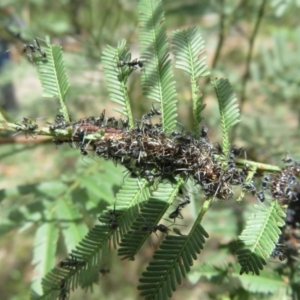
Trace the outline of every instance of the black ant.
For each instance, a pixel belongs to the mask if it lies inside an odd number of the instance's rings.
[[[160,231],[160,232],[168,234],[171,229],[170,229],[166,226],[162,224],[156,225],[152,225],[146,224],[148,225],[142,225],[140,228],[141,231],[149,232],[151,233],[155,233],[157,237],[156,231]]]
[[[283,252],[285,252],[284,249],[282,249],[278,248],[282,245],[276,245],[275,249],[272,252],[270,256],[274,258],[277,258],[277,256],[279,260],[282,261],[286,260],[287,256],[286,253]]]
[[[122,67],[127,66],[133,69],[134,70],[138,68],[139,66],[139,68],[143,68],[144,64],[144,62],[147,60],[141,60],[137,58],[131,61],[120,60],[117,64],[117,67]]]
[[[105,108],[100,115],[100,116],[97,120],[96,118],[95,125],[99,126],[99,127],[103,125],[104,122],[105,124]]]
[[[77,260],[77,257],[72,254],[71,255],[70,254],[71,258],[72,259],[68,259],[61,261],[58,265],[59,267],[64,268],[71,268],[75,267],[77,270],[77,267],[83,266],[87,263],[85,261],[81,261]]]
[[[65,142],[63,140],[53,139],[52,141],[56,146],[56,148],[58,148]]]
[[[150,112],[142,116],[142,121],[152,118],[154,115],[161,115],[161,111],[154,108],[154,106],[152,106],[152,108]]]
[[[116,128],[118,128],[118,123],[119,123],[117,119],[114,118],[116,117],[109,117],[106,122],[106,126]]]
[[[69,126],[70,124],[71,123],[67,122],[62,114],[58,114],[58,116],[57,114],[54,120],[54,123],[47,123],[50,124],[49,129],[53,131],[54,130],[59,129],[63,129]]]
[[[99,271],[99,273],[103,275],[104,276],[109,273],[110,273],[110,269],[101,268]]]
[[[103,220],[102,217],[99,217],[99,220],[102,221],[103,221],[109,225],[111,230],[114,230],[118,228],[119,226],[118,220],[117,218],[119,214],[119,212],[118,214],[115,207],[115,203],[114,205],[114,209],[109,211],[108,214],[109,214],[109,218],[108,221],[106,216],[104,216]]]
[[[63,278],[60,283],[59,288],[52,288],[55,290],[59,290],[58,299],[61,300],[65,300],[69,299],[69,290],[67,289],[66,282]]]
[[[267,190],[268,187],[271,180],[271,177],[267,175],[265,176],[264,177],[262,181],[262,189],[263,191]]]
[[[290,155],[289,153],[286,153],[285,157],[282,159],[282,162],[285,163],[292,163],[293,161],[293,160]]]
[[[243,189],[244,189],[249,192],[251,192],[253,196],[256,195],[256,188],[255,188],[253,180],[252,180],[248,183],[243,183]],[[264,201],[259,200],[262,202]]]
[[[27,139],[27,133],[28,131],[29,132],[32,137],[35,138],[36,138],[36,134],[35,136],[34,132],[37,128],[38,130],[38,124],[37,126],[36,122],[29,118],[25,118],[25,116],[22,121],[22,125],[24,126],[19,126],[15,129],[18,131],[22,131],[23,130],[27,131],[25,133]]]
[[[23,46],[23,50],[22,48],[23,53],[27,53],[28,50],[32,51],[31,52],[30,56],[32,59],[32,54],[37,53],[37,52],[41,54],[40,55],[44,58],[46,58],[47,57],[46,52],[42,50],[40,46],[37,38],[35,38],[35,45],[29,44],[24,44]]]
[[[265,196],[263,191],[261,191],[257,193],[257,197],[260,202],[264,202],[265,200]]]
[[[117,218],[117,214],[115,214],[115,209],[114,211],[110,211],[110,218],[111,216],[109,223],[111,229],[114,230],[119,226]]]
[[[155,233],[156,236],[158,237],[156,233],[157,231],[159,231],[168,235],[169,231],[173,231],[163,224],[157,224],[159,225],[148,223],[148,224],[142,225],[140,228],[141,231],[152,233]],[[141,215],[143,219],[147,222],[145,218]],[[171,223],[170,227],[172,225]]]
[[[187,205],[191,202],[189,197],[187,195],[184,199],[184,201],[180,202],[178,206],[176,207],[175,211],[173,211],[170,215],[169,213],[169,218],[172,219],[174,219],[174,223],[176,218],[184,219],[183,218],[183,216],[182,216],[180,211]]]
[[[249,170],[250,170],[250,166],[247,162],[243,167],[243,168],[240,172],[240,178],[241,182],[245,182],[247,178]]]
[[[22,123],[24,125],[27,130],[32,131],[36,130],[38,127],[39,126],[35,123],[36,122],[28,118],[26,118],[24,116]]]

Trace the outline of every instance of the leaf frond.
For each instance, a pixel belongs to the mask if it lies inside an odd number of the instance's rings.
[[[178,30],[172,33],[172,40],[173,50],[176,60],[176,68],[180,69],[186,72],[190,75],[191,79],[191,87],[193,107],[193,112],[195,132],[198,137],[199,133],[199,127],[198,125],[203,119],[201,115],[201,111],[205,108],[205,104],[202,103],[202,97],[203,96],[199,95],[200,89],[199,85],[197,83],[200,77],[204,77],[209,75],[210,73],[205,62],[206,58],[204,54],[204,41],[202,38],[200,31],[198,27],[192,27],[185,30]]]
[[[161,183],[156,190],[149,199],[143,206],[137,219],[133,223],[130,229],[124,236],[120,243],[120,247],[118,250],[118,255],[122,256],[124,259],[128,259],[133,260],[135,255],[144,243],[148,237],[151,233],[151,227],[157,224],[172,202],[178,193],[179,189],[183,183],[179,180],[176,185],[165,184]],[[148,227],[148,230],[145,229]],[[144,228],[145,230],[141,229]]]
[[[116,103],[121,106],[121,110],[118,109],[116,110],[129,119],[129,127],[132,128],[134,124],[133,123],[132,111],[130,105],[129,97],[126,84],[129,76],[133,69],[127,66],[118,67],[118,63],[122,60],[127,61],[128,57],[131,57],[129,53],[126,49],[126,41],[124,40],[120,43],[119,43],[117,49],[110,46],[106,46],[102,54],[101,59],[103,64],[103,68],[106,78],[109,95],[112,101]]]
[[[221,79],[217,80],[213,79],[212,84],[215,90],[217,97],[219,105],[220,118],[222,127],[222,133],[223,143],[222,141],[223,146],[222,148],[225,155],[228,156],[230,147],[229,137],[228,134],[229,128],[233,126],[240,121],[239,118],[239,110],[236,96],[233,92],[231,85],[227,79]]]
[[[166,27],[163,8],[161,2],[156,0],[141,0],[138,5],[140,29],[140,40],[141,58],[146,61],[142,78],[143,94],[147,97],[161,104],[161,119],[163,129],[169,131],[173,130],[176,124],[176,119],[177,115],[176,110],[176,94],[174,78],[171,66],[171,60],[169,59],[167,35],[166,34]]]
[[[109,225],[97,225],[93,228],[92,228],[86,236],[72,252],[68,260],[82,262],[82,264],[71,268],[56,267],[50,271],[42,281],[43,291],[43,295],[39,299],[56,299],[60,290],[62,283],[64,283],[65,289],[67,291],[73,290],[79,286],[86,288],[87,286],[92,284],[95,278],[94,272],[98,273],[98,269],[100,265],[100,260],[101,256],[98,254],[102,251],[107,254],[108,248],[108,244],[112,230]]]
[[[181,284],[182,279],[189,272],[194,260],[196,260],[198,255],[204,247],[205,239],[209,236],[201,225],[197,223],[187,236],[183,235],[180,236],[168,235],[154,254],[153,259],[140,279],[141,284],[138,287],[145,299],[166,299],[172,296],[172,294],[176,289],[177,284]]]
[[[240,249],[236,252],[241,267],[240,274],[252,272],[254,274],[259,275],[261,270],[263,270],[263,266],[266,265],[266,261],[274,249],[277,242],[278,242],[281,231],[279,227],[282,227],[285,223],[283,219],[285,217],[285,213],[279,205],[277,201],[273,201],[268,209],[262,205],[256,205],[257,212],[251,215],[247,222],[246,226],[239,238],[240,242],[244,243],[244,247]]]
[[[62,51],[62,47],[57,45],[51,45],[48,41],[43,49],[46,53],[46,57],[35,59],[41,84],[43,88],[43,97],[58,98],[60,102],[61,109],[65,119],[68,121],[70,121],[65,103],[67,93],[70,85],[68,79],[65,68]]]
[[[112,236],[114,248],[116,249],[120,239],[122,239],[123,235],[128,231],[133,221],[139,213],[139,206],[143,204],[150,196],[150,189],[146,180],[140,180],[138,183],[138,180],[134,178],[127,178],[118,194],[117,193],[115,204],[107,209],[99,218],[100,221],[105,224],[112,224],[112,217],[115,217],[115,223],[118,229],[112,232]]]

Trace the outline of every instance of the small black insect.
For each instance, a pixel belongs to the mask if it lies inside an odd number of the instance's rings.
[[[243,184],[246,180],[248,175],[248,173],[250,169],[250,166],[247,162],[243,167],[243,168],[240,172],[240,179]]]
[[[105,268],[101,268],[99,271],[99,273],[103,275],[104,276],[109,273],[110,273],[110,269]]]
[[[88,155],[88,151],[86,150],[86,146],[84,143],[80,148],[80,150],[81,154],[85,156]]]
[[[168,227],[162,224],[156,225],[149,224],[145,224],[140,227],[140,230],[143,231],[153,233],[157,236],[156,232],[159,231],[163,233],[164,233],[168,234],[170,230]]]
[[[285,163],[292,163],[293,161],[293,160],[290,155],[289,153],[286,153],[285,157],[282,159],[282,162]]]
[[[59,300],[65,300],[69,299],[69,289],[67,289],[66,282],[63,278],[60,283],[59,288],[52,288],[55,290],[59,290],[58,299]]]
[[[114,117],[109,117],[106,122],[106,126],[116,128],[118,128],[118,123],[119,123],[117,119]]]
[[[122,129],[126,130],[127,129],[129,128],[129,119],[127,118],[125,119],[121,119]]]
[[[16,129],[17,131],[21,131],[24,130],[26,138],[28,137],[27,134],[27,133],[34,138],[36,138],[36,134],[34,132],[37,128],[38,130],[38,124],[37,126],[36,122],[29,118],[25,118],[25,116],[22,121],[22,126],[18,126]]]
[[[117,229],[119,225],[117,217],[119,216],[119,213],[116,212],[115,203],[114,204],[114,209],[109,211],[110,218],[109,221],[110,228],[113,230]]]
[[[176,218],[183,219],[183,217],[180,212],[180,210],[181,210],[178,206],[173,212],[169,214],[169,217],[170,219],[174,219],[174,223],[176,219]]]
[[[265,200],[265,196],[263,191],[261,191],[257,193],[257,197],[260,202],[264,202]]]
[[[28,51],[32,52],[30,53],[30,57],[32,60],[32,55],[36,54],[34,53],[39,53],[42,57],[46,58],[47,57],[46,52],[42,50],[40,46],[37,38],[34,39],[35,43],[34,45],[30,44],[24,44],[22,49],[23,53],[27,53]]]
[[[275,249],[272,252],[270,256],[274,258],[277,258],[277,256],[279,260],[282,261],[286,260],[287,256],[284,252],[286,252],[282,249],[278,249],[280,248],[276,245]]]
[[[249,192],[251,192],[253,196],[256,194],[256,189],[254,185],[254,183],[255,182],[251,181],[248,183],[244,183],[243,185],[243,189],[244,189]],[[262,202],[264,201],[259,200]]]
[[[202,126],[201,128],[200,137],[202,138],[206,138],[208,133],[208,128],[206,126]]]
[[[58,129],[63,129],[69,126],[70,124],[71,123],[67,122],[62,114],[57,114],[54,120],[54,123],[47,123],[50,124],[49,129],[52,131]]]
[[[263,191],[267,190],[269,185],[271,181],[271,177],[269,175],[265,175],[267,176],[264,176],[262,183],[262,187]]]
[[[131,61],[120,60],[117,64],[117,67],[122,67],[127,66],[135,70],[136,69],[139,67],[139,68],[143,68],[144,64],[144,62],[147,60],[142,60],[137,58]]]
[[[62,268],[76,268],[76,269],[81,266],[83,266],[87,263],[85,261],[81,261],[77,259],[77,257],[72,254],[71,254],[69,259],[64,260],[59,263],[58,266]]]
[[[161,111],[154,108],[154,106],[152,106],[152,108],[149,113],[146,114],[142,116],[142,121],[144,121],[151,118],[156,115],[161,115]]]
[[[22,123],[27,130],[32,131],[36,130],[38,127],[38,126],[32,119],[28,118],[25,118],[24,116]]]

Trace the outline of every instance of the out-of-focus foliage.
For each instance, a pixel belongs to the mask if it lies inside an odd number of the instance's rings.
[[[63,257],[72,250],[94,224],[100,214],[109,204],[113,210],[113,201],[126,175],[125,170],[110,163],[89,158],[78,158],[78,151],[65,147],[56,151],[55,146],[28,146],[20,144],[13,145],[1,145],[1,217],[0,232],[2,236],[1,247],[5,253],[5,261],[0,269],[0,287],[4,298],[24,299],[31,278],[39,278],[32,287],[40,292],[40,279]],[[67,73],[72,87],[69,91],[68,97],[71,118],[75,119],[92,114],[100,114],[103,108],[108,106],[108,93],[103,74],[100,69],[101,53],[107,44],[114,46],[123,39],[127,40],[136,58],[140,56],[138,52],[137,6],[135,1],[59,1],[26,1],[0,1],[0,37],[11,41],[11,51],[21,52],[23,42],[32,42],[35,36],[42,38],[47,34],[63,47]],[[299,58],[299,31],[294,30],[299,18],[294,9],[299,6],[299,1],[287,1],[273,0],[268,4],[257,35],[252,63],[252,77],[247,81],[246,100],[241,107],[242,121],[229,142],[245,146],[249,159],[265,162],[278,162],[287,151],[299,159],[299,82]],[[262,1],[173,1],[164,1],[168,30],[199,24],[206,44],[209,66],[213,65],[213,75],[229,78],[239,98],[249,39]],[[289,281],[285,272],[262,271],[258,278],[248,274],[238,278],[239,268],[229,265],[224,266],[219,265],[201,269],[200,274],[212,280],[201,283],[210,291],[200,296],[213,299],[227,293],[247,299],[253,297],[255,293],[274,293],[283,300],[290,288],[283,283]],[[25,115],[33,118],[46,117],[50,123],[56,114],[58,106],[49,105],[51,100],[40,100],[39,82],[31,85],[31,79],[37,77],[31,61],[23,59],[17,63],[15,57],[15,63],[4,66],[0,73],[1,83],[14,80],[21,109],[11,114],[18,123]],[[158,240],[154,238],[148,250],[142,251],[136,258],[139,267],[119,262],[118,258],[101,262],[104,268],[112,270],[104,276],[100,274],[100,288],[95,287],[95,295],[89,294],[90,299],[103,297],[107,299],[136,298],[136,291],[128,287],[136,285],[137,277],[145,267],[151,247],[155,247]],[[202,251],[199,261],[230,260],[229,250],[235,236],[240,234],[247,218],[241,214],[241,206],[246,211],[250,210],[249,205],[233,205],[229,215],[217,213],[205,228],[213,240],[214,233],[217,238]],[[189,78],[175,71],[176,86],[179,96],[178,110],[179,118],[189,129],[192,125],[192,113],[189,108],[191,96]],[[214,142],[221,140],[217,102],[212,101],[211,90],[203,85],[203,103],[207,104],[203,122],[210,127],[209,135]],[[128,97],[133,100],[132,105],[134,118],[139,118],[150,106],[144,101],[140,101],[142,92],[138,76],[133,73],[128,84]],[[175,293],[174,299],[185,297],[185,291],[192,291],[196,298],[197,290],[184,280],[181,288]],[[33,258],[34,267],[29,266],[33,243],[35,247]],[[72,299],[83,299],[79,291],[71,295]],[[194,201],[198,204],[201,192],[197,191]],[[280,269],[281,264],[277,263],[273,267]],[[212,209],[223,204],[214,203]],[[56,262],[52,257],[56,251]],[[239,224],[233,228],[232,222]],[[218,233],[227,232],[228,236]],[[216,288],[222,283],[222,289]],[[228,233],[236,230],[235,234]]]

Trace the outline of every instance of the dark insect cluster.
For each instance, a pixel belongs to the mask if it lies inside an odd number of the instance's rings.
[[[272,254],[280,260],[283,258],[287,258],[287,263],[291,265],[295,260],[297,265],[299,263],[298,254],[300,250],[300,201],[290,201],[287,206],[285,224],[285,226],[281,228],[282,233],[281,234],[278,243],[275,248]],[[293,192],[296,198],[300,200],[300,185],[296,184],[293,188]]]
[[[261,191],[256,194],[258,198],[262,203],[265,199],[265,193],[269,191],[273,199],[279,200],[280,205],[284,205],[296,201],[300,200],[300,196],[297,190],[299,183],[297,179],[300,173],[300,162],[291,160],[282,160],[290,165],[285,167],[278,173],[274,175],[268,174],[263,177],[261,187],[262,185]]]
[[[261,185],[261,189],[258,193],[253,181],[247,179],[251,165],[246,164],[241,168],[236,165],[235,158],[243,153],[242,148],[233,147],[228,156],[224,155],[220,146],[212,144],[208,137],[208,130],[206,126],[200,127],[200,134],[198,138],[191,133],[175,131],[167,133],[163,130],[161,123],[151,124],[152,117],[161,115],[161,111],[152,107],[133,128],[129,128],[127,119],[119,119],[105,116],[105,110],[97,117],[92,116],[73,122],[66,122],[62,115],[57,115],[53,123],[50,123],[49,130],[68,129],[71,133],[69,138],[55,138],[56,145],[66,142],[80,149],[82,155],[88,155],[90,151],[95,155],[125,166],[132,176],[146,178],[150,183],[160,180],[166,180],[170,182],[175,182],[177,176],[186,179],[191,178],[200,186],[205,196],[226,200],[234,195],[233,186],[240,186],[246,191],[255,195],[262,203],[265,199],[265,193],[268,192],[282,204],[299,199],[294,190],[296,179],[300,172],[300,163],[288,159],[289,165],[283,168],[281,172],[275,175],[264,175]],[[175,211],[170,214],[171,219],[182,218],[181,211],[183,206],[179,204]],[[99,134],[99,137],[87,138],[88,134]],[[111,221],[113,228],[115,222]]]

